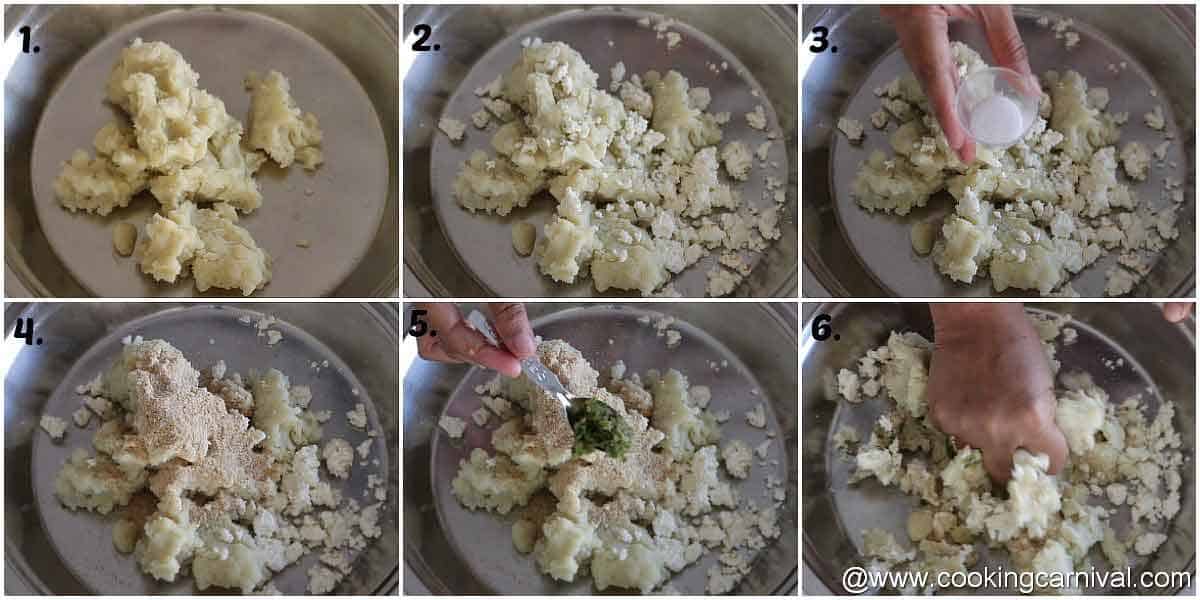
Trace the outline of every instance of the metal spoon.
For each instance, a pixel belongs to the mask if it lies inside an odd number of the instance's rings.
[[[523,373],[536,385],[558,399],[570,423],[574,423],[573,416],[581,411],[591,398],[574,395],[565,388],[554,373],[541,363],[539,358],[535,355],[520,360]],[[475,310],[467,316],[467,321],[493,345],[499,348],[504,346],[487,320],[479,311]],[[598,402],[593,403],[604,407],[610,414],[605,416],[617,417],[616,412],[606,404]]]

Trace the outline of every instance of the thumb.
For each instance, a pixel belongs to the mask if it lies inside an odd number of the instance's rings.
[[[1002,483],[1006,482],[1011,478],[1013,461],[1012,460],[1012,452],[1007,452],[997,449],[990,450],[982,450],[983,464],[986,470],[993,480]]]

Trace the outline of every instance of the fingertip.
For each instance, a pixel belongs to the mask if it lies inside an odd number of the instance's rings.
[[[481,349],[471,360],[479,365],[496,371],[508,377],[513,378],[520,376],[521,370],[519,361],[507,352],[491,347]]]
[[[958,150],[958,154],[961,161],[967,164],[974,162],[976,155],[975,146],[973,142],[965,139]]]
[[[1175,323],[1181,321],[1187,316],[1188,308],[1186,304],[1180,303],[1168,303],[1163,306],[1164,317],[1170,322]]]
[[[527,358],[536,355],[536,345],[531,335],[527,334],[521,334],[507,341],[511,344],[510,349],[517,358]]]

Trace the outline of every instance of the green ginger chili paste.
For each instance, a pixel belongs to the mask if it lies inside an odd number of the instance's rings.
[[[617,459],[621,459],[632,444],[632,431],[619,414],[598,399],[592,398],[580,403],[583,405],[572,409],[567,416],[572,424],[575,436],[573,455],[580,456],[595,450],[600,450]]]

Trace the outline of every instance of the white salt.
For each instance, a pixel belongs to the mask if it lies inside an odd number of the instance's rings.
[[[1001,94],[995,94],[985,99],[973,108],[970,115],[970,129],[973,135],[977,140],[986,144],[1008,144],[1017,140],[1024,130],[1021,109],[1015,101]]]

